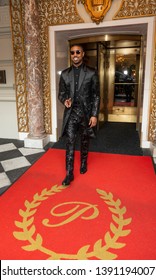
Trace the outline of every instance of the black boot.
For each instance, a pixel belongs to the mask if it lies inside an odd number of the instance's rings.
[[[74,175],[71,173],[72,174],[67,174],[65,178],[62,182],[63,187],[64,186],[66,186],[70,185],[71,181],[75,180],[74,179]]]
[[[74,180],[73,170],[74,168],[74,154],[73,149],[67,149],[66,154],[66,176],[62,182],[62,183],[63,186],[67,186],[71,184],[69,183]]]
[[[81,161],[80,174],[85,174],[87,171],[87,161]]]

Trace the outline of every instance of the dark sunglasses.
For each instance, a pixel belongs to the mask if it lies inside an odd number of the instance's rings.
[[[80,54],[82,52],[79,50],[75,50],[77,51],[70,51],[70,54],[73,55],[76,53],[76,54]]]

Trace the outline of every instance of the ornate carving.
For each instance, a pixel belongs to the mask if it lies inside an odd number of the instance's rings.
[[[155,145],[156,143],[156,47],[155,49],[155,53],[154,66],[153,83],[152,91],[151,102],[150,120],[149,133],[149,140],[153,142]]]
[[[122,0],[122,2],[119,9],[113,18],[114,19],[130,18],[137,17],[148,16],[152,16],[156,15],[156,1],[154,0]]]
[[[112,0],[78,0],[78,3],[82,3],[85,7],[86,10],[91,16],[92,21],[98,24],[102,21],[105,15],[110,8],[112,3]]]
[[[28,118],[27,105],[26,88],[25,71],[24,50],[24,41],[23,32],[22,19],[21,4],[19,0],[11,0],[10,3],[11,11],[12,33],[13,42],[14,64],[15,73],[16,89],[16,96],[17,110],[18,126],[18,130],[21,132],[27,132],[28,130]]]

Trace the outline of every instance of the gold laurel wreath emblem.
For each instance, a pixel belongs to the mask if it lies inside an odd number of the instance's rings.
[[[15,221],[16,228],[17,226],[22,231],[17,231],[13,232],[14,237],[19,240],[24,241],[28,241],[30,245],[22,246],[22,249],[28,251],[33,251],[38,250],[43,253],[49,256],[48,260],[58,260],[62,259],[73,260],[87,260],[95,257],[102,260],[109,260],[116,259],[117,255],[109,251],[111,249],[119,249],[123,248],[126,244],[124,243],[118,242],[118,238],[127,236],[132,231],[129,229],[125,229],[123,228],[131,223],[132,218],[123,219],[126,212],[126,207],[120,208],[121,204],[120,199],[114,200],[111,192],[108,193],[102,190],[98,189],[96,191],[108,206],[108,208],[112,213],[112,220],[113,220],[110,224],[110,231],[106,232],[103,239],[97,240],[93,246],[93,251],[89,251],[90,245],[86,245],[79,249],[76,254],[71,254],[57,253],[43,246],[43,240],[42,236],[38,233],[36,233],[36,228],[34,224],[34,215],[37,210],[37,208],[40,204],[51,196],[66,189],[62,186],[54,185],[51,189],[47,190],[46,188],[42,190],[41,194],[36,193],[33,197],[32,203],[26,200],[24,204],[25,204],[26,210],[19,209],[19,214],[22,218],[22,222],[18,221]]]

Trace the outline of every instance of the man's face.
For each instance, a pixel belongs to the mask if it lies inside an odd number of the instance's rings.
[[[71,47],[70,54],[71,52],[71,58],[73,65],[77,67],[82,64],[84,55],[84,53],[83,49],[79,46],[74,45],[76,46]]]

